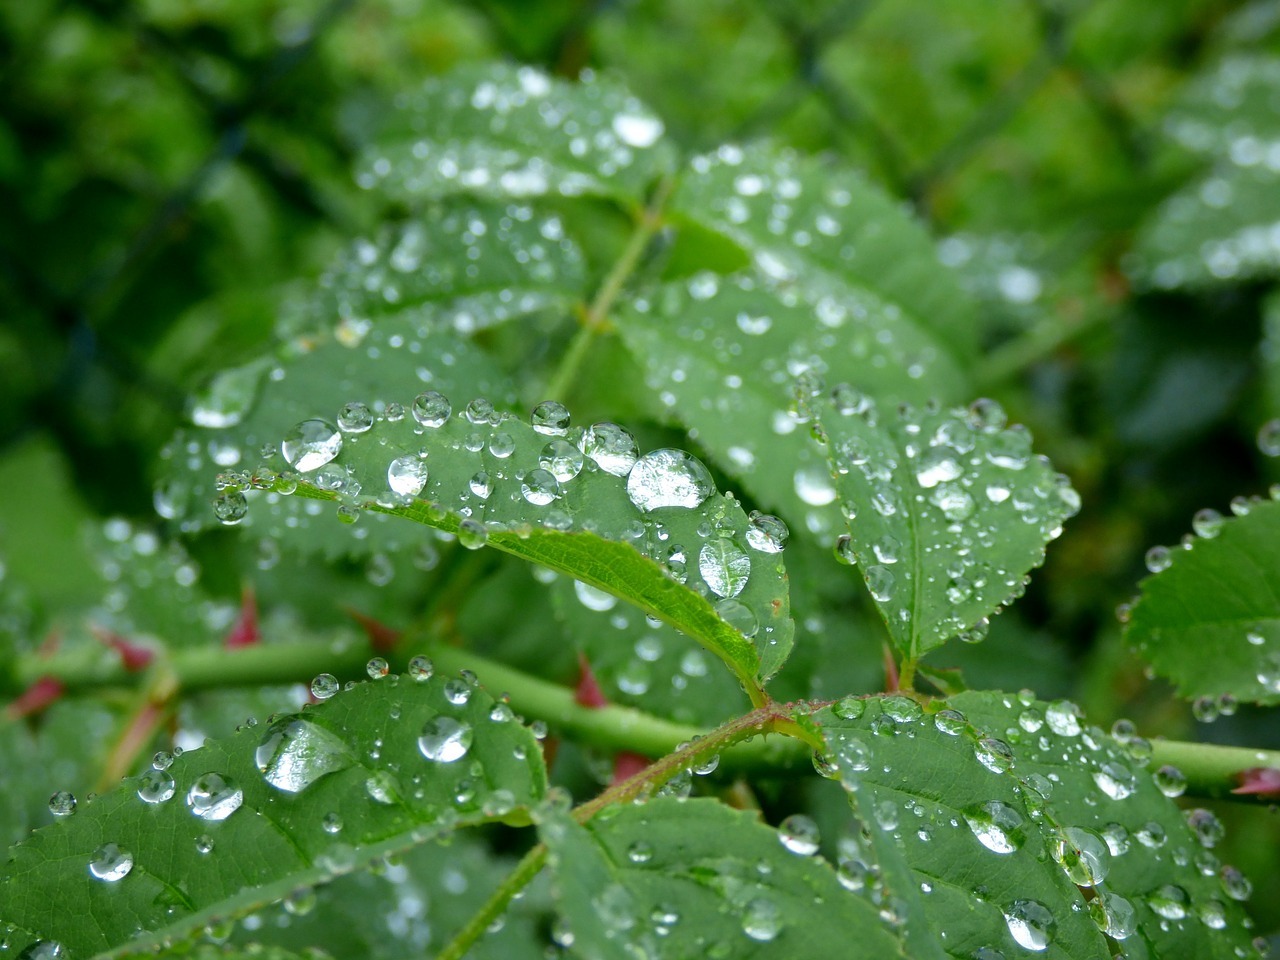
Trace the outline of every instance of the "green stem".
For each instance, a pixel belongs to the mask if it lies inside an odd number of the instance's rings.
[[[663,221],[663,210],[674,186],[674,179],[668,176],[659,182],[650,202],[638,215],[636,225],[622,253],[605,278],[582,319],[580,328],[575,335],[546,389],[547,398],[561,400],[568,396],[573,383],[598,334],[608,329],[607,316]]]
[[[483,936],[490,926],[506,909],[511,900],[535,878],[545,864],[548,852],[545,844],[538,844],[529,851],[512,872],[499,886],[481,908],[436,956],[436,960],[461,960],[471,946]]]
[[[1179,769],[1187,779],[1187,793],[1192,796],[1215,798],[1229,797],[1235,800],[1274,802],[1273,798],[1256,795],[1231,795],[1230,791],[1239,785],[1238,774],[1252,768],[1269,768],[1280,769],[1280,751],[1157,739],[1152,742],[1151,769],[1167,764]]]

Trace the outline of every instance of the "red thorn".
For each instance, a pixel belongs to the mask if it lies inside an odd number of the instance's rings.
[[[262,637],[259,628],[256,596],[251,586],[245,585],[242,591],[241,615],[224,638],[223,643],[225,649],[236,649],[257,644]]]
[[[65,686],[62,681],[46,675],[36,681],[6,707],[6,713],[11,720],[40,713],[62,696],[65,691]]]
[[[1238,775],[1241,785],[1230,792],[1234,794],[1280,795],[1280,769],[1275,768],[1257,767],[1241,771]]]
[[[345,612],[363,628],[369,640],[371,647],[377,652],[386,653],[394,650],[403,631],[396,630],[371,617],[350,608],[345,608]]]
[[[615,756],[612,783],[615,785],[629,779],[650,766],[651,761],[648,757],[628,751],[622,751]]]
[[[91,628],[93,633],[101,642],[117,651],[121,658],[122,664],[127,672],[135,673],[143,670],[150,664],[154,657],[154,651],[131,641],[116,633],[96,626]]]
[[[578,658],[580,670],[580,678],[575,693],[575,702],[583,706],[593,709],[598,709],[608,705],[608,701],[593,672],[587,659],[584,654],[579,653]]]

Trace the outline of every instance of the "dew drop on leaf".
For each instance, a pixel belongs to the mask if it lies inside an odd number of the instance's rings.
[[[1007,743],[996,738],[982,738],[975,746],[975,756],[982,765],[994,773],[1004,773],[1013,767],[1013,753]]]
[[[575,478],[581,471],[584,460],[582,452],[567,440],[559,439],[548,442],[541,452],[539,460],[540,467],[550,473],[560,482],[567,482]]]
[[[780,909],[773,900],[763,897],[757,897],[747,903],[742,914],[742,930],[752,940],[763,942],[773,941],[782,930],[783,924]]]
[[[1280,417],[1268,421],[1262,425],[1257,434],[1257,444],[1260,451],[1265,455],[1271,457],[1280,457]]]
[[[231,816],[243,803],[243,792],[234,780],[217,773],[210,772],[198,778],[188,791],[186,802],[192,814],[201,819],[212,821],[222,821]]]
[[[865,569],[865,578],[868,589],[872,597],[879,602],[888,602],[892,600],[895,583],[895,576],[887,567],[878,564],[869,566]]]
[[[289,793],[300,793],[323,776],[347,768],[355,762],[347,745],[338,736],[316,723],[298,718],[285,718],[274,723],[269,727],[255,752],[255,761],[265,780],[277,789]]]
[[[1109,797],[1114,800],[1123,800],[1130,796],[1136,788],[1136,779],[1132,772],[1122,764],[1114,762],[1105,762],[1091,774],[1098,787]]]
[[[428,468],[425,462],[414,456],[403,456],[390,461],[387,472],[387,484],[393,492],[401,496],[408,497],[416,496],[424,487],[428,478]]]
[[[75,812],[77,804],[76,798],[72,793],[65,791],[56,791],[50,798],[48,802],[48,809],[55,817],[64,817],[69,816]]]
[[[1133,934],[1137,928],[1136,912],[1131,902],[1118,894],[1100,890],[1094,898],[1089,901],[1089,914],[1101,932],[1115,940],[1124,940]]]
[[[418,739],[418,745],[423,755],[429,760],[442,763],[452,763],[466,755],[472,743],[473,733],[471,726],[464,721],[449,716],[436,716],[426,722]]]
[[[51,940],[37,940],[29,945],[17,956],[17,960],[67,960],[67,954],[60,942]]]
[[[575,594],[582,605],[588,609],[598,612],[605,612],[612,609],[618,602],[614,595],[576,579],[574,585]]]
[[[751,560],[747,553],[729,538],[717,538],[704,543],[699,554],[699,572],[709,588],[718,597],[731,598],[741,593],[750,578]]]
[[[1195,513],[1192,520],[1192,528],[1196,535],[1205,539],[1212,539],[1220,533],[1225,520],[1220,512],[1211,508],[1203,508]]]
[[[1110,870],[1112,856],[1108,843],[1099,835],[1087,829],[1076,827],[1069,827],[1049,839],[1049,851],[1052,857],[1062,868],[1071,882],[1080,887],[1093,887],[1104,881]]]
[[[627,493],[633,504],[645,512],[665,507],[695,508],[702,504],[716,490],[708,469],[696,458],[684,451],[672,448],[662,448],[651,452],[635,461],[627,477]]]
[[[805,503],[811,506],[824,506],[835,501],[837,492],[827,467],[825,463],[813,463],[801,467],[796,470],[793,477],[794,490],[799,498]]]
[[[1180,796],[1187,790],[1187,777],[1175,766],[1165,763],[1154,772],[1153,779],[1158,789],[1166,796],[1172,798]]]
[[[484,546],[488,539],[488,531],[484,524],[479,521],[469,518],[459,521],[457,537],[459,543],[466,549],[475,550]]]
[[[1152,891],[1147,898],[1147,903],[1153,912],[1162,917],[1169,920],[1181,920],[1187,915],[1189,900],[1186,890],[1175,884],[1164,884]]]
[[[175,780],[163,769],[153,769],[147,771],[140,776],[136,794],[145,802],[154,804],[168,801],[175,793]]]
[[[97,879],[109,882],[116,882],[128,875],[135,863],[131,852],[113,841],[98,846],[90,858],[88,867],[91,874]]]
[[[533,409],[530,420],[534,430],[541,434],[551,436],[563,436],[567,434],[571,419],[570,414],[566,407],[557,401],[548,400],[540,403]]]
[[[374,415],[368,406],[361,402],[349,402],[340,409],[337,419],[337,424],[340,430],[349,433],[357,434],[366,432],[374,426]]]
[[[439,428],[448,420],[452,412],[451,404],[447,397],[436,391],[428,391],[416,397],[410,408],[413,418],[424,427]]]
[[[327,673],[322,673],[313,678],[310,684],[310,693],[318,701],[328,700],[337,694],[340,688],[339,682],[334,675]]]
[[[768,553],[779,553],[784,549],[789,538],[789,530],[784,521],[775,516],[753,510],[749,517],[749,523],[746,533],[746,539],[749,546],[758,551]]]
[[[1005,914],[1005,919],[1011,935],[1018,944],[1027,950],[1038,952],[1046,950],[1052,940],[1056,924],[1052,912],[1042,904],[1034,900],[1020,899],[1012,903]]]
[[[968,809],[964,813],[964,818],[974,835],[987,849],[999,854],[1012,853],[1021,847],[1024,837],[1022,831],[1023,817],[1011,806],[999,800],[991,800]]]
[[[434,664],[430,659],[424,656],[419,655],[412,657],[408,664],[408,675],[416,681],[421,682],[428,680],[432,677],[434,670]]]
[[[545,506],[560,498],[562,494],[560,484],[554,475],[547,470],[539,468],[531,471],[527,474],[521,485],[521,493],[526,502],[536,506]]]
[[[793,853],[804,856],[809,856],[817,853],[820,843],[819,828],[813,819],[803,814],[792,814],[784,819],[778,826],[779,840],[786,849]]]
[[[228,525],[234,525],[244,519],[248,512],[248,506],[246,498],[243,492],[239,490],[229,490],[219,495],[214,501],[213,506],[214,514],[221,523]]]
[[[599,468],[615,476],[627,476],[638,459],[638,447],[633,436],[623,428],[611,422],[600,422],[594,424],[585,431],[579,441],[579,447],[582,453],[596,463]]]
[[[865,699],[855,696],[846,696],[832,705],[832,711],[837,717],[847,720],[855,720],[861,717],[865,709]]]
[[[342,450],[343,442],[341,432],[330,423],[321,419],[310,419],[298,423],[281,441],[281,452],[286,462],[300,472],[311,472],[334,460]]]

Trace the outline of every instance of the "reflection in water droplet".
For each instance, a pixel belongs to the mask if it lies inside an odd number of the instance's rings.
[[[311,695],[317,700],[321,701],[329,699],[339,693],[340,685],[336,677],[328,673],[323,673],[318,675],[311,681],[310,688]]]
[[[1187,915],[1189,900],[1186,890],[1176,884],[1165,884],[1150,893],[1147,899],[1148,906],[1158,915],[1168,920],[1181,920]]]
[[[239,808],[243,801],[243,793],[234,780],[211,771],[197,779],[188,792],[186,802],[192,814],[204,820],[215,821],[225,820]]]
[[[1102,791],[1109,797],[1115,800],[1123,800],[1130,796],[1135,790],[1137,785],[1135,776],[1128,768],[1117,762],[1105,762],[1092,775],[1095,782]]]
[[[562,483],[574,479],[581,471],[584,461],[583,453],[569,441],[560,439],[548,442],[540,453],[539,465]]]
[[[61,943],[53,940],[37,940],[30,944],[17,956],[17,960],[67,960],[67,955]]]
[[[1051,837],[1049,844],[1049,851],[1054,860],[1061,866],[1071,882],[1080,887],[1095,887],[1105,879],[1111,867],[1111,852],[1107,841],[1092,831],[1077,827],[1070,827]]]
[[[464,721],[452,717],[440,715],[427,721],[418,740],[419,747],[423,755],[429,760],[444,763],[453,763],[467,754],[473,739],[472,727]]]
[[[161,769],[150,769],[140,776],[137,791],[139,798],[148,803],[162,803],[172,798],[176,790],[174,779]]]
[[[1178,768],[1172,765],[1166,764],[1158,768],[1153,775],[1153,780],[1160,791],[1166,796],[1172,798],[1180,796],[1187,790],[1187,778]]]
[[[777,553],[783,550],[789,538],[789,531],[784,521],[775,516],[753,511],[749,517],[749,525],[746,532],[746,539],[749,546],[756,550],[767,553]]]
[[[334,460],[340,454],[343,444],[342,435],[336,427],[323,419],[311,419],[300,422],[286,435],[281,444],[281,451],[287,463],[302,473],[312,471]]]
[[[352,433],[365,433],[374,426],[374,415],[367,405],[361,402],[351,402],[344,405],[338,413],[337,424],[341,431]]]
[[[271,724],[255,753],[255,760],[266,781],[277,789],[290,793],[300,793],[323,776],[346,768],[354,764],[354,758],[346,744],[335,734],[313,722],[297,718],[286,718]]]
[[[579,441],[579,447],[583,454],[597,464],[602,470],[615,476],[626,476],[637,461],[638,449],[634,437],[622,427],[610,422],[595,423],[585,431]]]
[[[887,567],[878,564],[869,566],[865,570],[864,577],[870,594],[876,601],[884,603],[892,600],[895,583],[895,576]]]
[[[715,492],[714,483],[707,468],[696,458],[684,451],[672,448],[663,448],[650,452],[635,462],[627,477],[627,493],[632,502],[641,510],[646,512],[665,507],[696,508]]]
[[[134,862],[132,853],[116,843],[106,843],[99,846],[94,852],[89,862],[89,871],[95,878],[109,882],[115,882],[124,878],[132,869]]]
[[[408,673],[411,678],[418,682],[422,682],[430,679],[434,671],[434,663],[427,657],[419,655],[412,658],[408,664]]]
[[[1009,854],[1020,848],[1024,839],[1022,829],[1023,818],[1013,807],[999,800],[991,800],[964,811],[964,818],[977,839],[988,849],[999,854]]]
[[[446,397],[435,391],[428,391],[416,397],[411,407],[412,416],[420,424],[426,427],[437,428],[443,425],[448,419],[452,411],[451,403]]]
[[[825,462],[805,465],[796,470],[793,477],[793,483],[795,491],[802,501],[811,506],[823,506],[834,502],[837,496],[837,492],[832,480],[829,469]]]
[[[558,402],[549,400],[538,404],[531,413],[531,423],[535,431],[541,434],[553,436],[564,436],[567,432],[570,425],[570,414],[566,407]]]
[[[1094,898],[1089,901],[1089,914],[1101,932],[1115,940],[1123,940],[1132,935],[1137,929],[1136,912],[1131,902],[1117,894],[1099,890]]]
[[[1033,900],[1021,899],[1013,902],[1005,914],[1005,918],[1011,935],[1018,944],[1028,950],[1038,952],[1046,950],[1052,939],[1056,924],[1052,912],[1042,904]]]
[[[718,597],[727,598],[738,596],[746,586],[751,573],[751,558],[733,541],[727,538],[717,538],[704,543],[699,555],[699,571],[710,590]]]
[[[921,706],[916,700],[904,696],[894,695],[886,697],[881,700],[881,709],[883,713],[898,723],[910,723],[919,719],[924,712]]]
[[[1004,773],[1013,767],[1013,754],[1008,744],[1001,740],[994,738],[982,738],[975,746],[975,757],[989,770],[996,773]]]
[[[56,817],[64,817],[69,816],[75,812],[77,805],[76,797],[68,791],[58,791],[50,796],[48,803],[48,810]]]
[[[529,471],[521,485],[521,492],[524,499],[529,503],[536,506],[544,506],[550,504],[562,495],[560,484],[552,473],[540,468]]]
[[[783,846],[793,853],[805,856],[816,854],[820,844],[819,828],[813,819],[803,814],[794,814],[785,818],[778,826],[779,839]]]
[[[758,897],[747,903],[742,915],[742,929],[747,936],[756,941],[766,942],[774,940],[782,930],[783,924],[780,910],[775,902],[763,897]]]
[[[421,492],[429,478],[427,464],[415,456],[404,456],[392,460],[388,467],[387,474],[388,485],[393,492],[403,497],[413,497]]]

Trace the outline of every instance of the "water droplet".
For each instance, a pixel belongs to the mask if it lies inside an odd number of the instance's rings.
[[[1175,884],[1164,884],[1150,893],[1147,898],[1148,905],[1157,915],[1170,920],[1181,920],[1186,916],[1189,904],[1189,898],[1187,892],[1181,887]]]
[[[281,451],[286,462],[300,472],[309,472],[327,464],[338,456],[343,446],[342,436],[339,430],[327,421],[320,419],[309,419],[299,423],[286,435],[281,444]]]
[[[342,831],[344,824],[341,816],[335,812],[329,812],[322,817],[321,825],[324,832],[332,835],[336,835]]]
[[[552,436],[566,436],[570,423],[570,414],[566,407],[558,402],[549,400],[538,404],[533,410],[531,416],[531,423],[535,431],[542,434]]]
[[[404,456],[392,460],[388,467],[387,474],[388,485],[393,492],[404,497],[414,497],[422,491],[428,479],[428,468],[426,463],[415,456]]]
[[[585,608],[598,612],[605,612],[613,608],[617,603],[617,599],[614,595],[582,582],[575,580],[574,585],[575,594]]]
[[[466,549],[474,550],[483,547],[488,541],[488,531],[484,524],[471,518],[466,518],[459,522],[457,533],[458,542]]]
[[[499,416],[491,401],[486,398],[481,397],[472,400],[465,409],[464,414],[469,422],[476,425],[494,424],[499,422]]]
[[[939,446],[928,448],[919,459],[915,469],[917,482],[923,488],[930,489],[943,482],[954,480],[961,476],[962,470],[955,457],[955,452],[948,447]]]
[[[949,736],[958,736],[964,732],[967,727],[967,719],[962,712],[952,709],[943,709],[934,715],[934,723],[937,730]]]
[[[1192,520],[1192,529],[1200,538],[1209,539],[1216,537],[1220,532],[1225,521],[1221,513],[1211,508],[1204,508],[1195,513]]]
[[[344,741],[335,734],[316,723],[298,718],[285,718],[274,723],[268,728],[255,753],[255,761],[265,780],[277,789],[290,793],[299,793],[324,776],[347,768],[355,762],[350,750]]]
[[[566,440],[554,440],[546,444],[540,455],[539,465],[554,476],[560,482],[567,482],[575,478],[581,471],[584,461],[583,455],[578,448]]]
[[[244,492],[232,489],[221,494],[214,500],[213,510],[216,517],[222,524],[233,525],[244,519],[248,512],[248,505]]]
[[[146,803],[161,803],[170,800],[175,792],[175,780],[163,769],[156,769],[152,768],[140,776],[136,794]]]
[[[340,409],[337,419],[337,424],[340,430],[349,433],[365,433],[374,426],[374,415],[368,406],[361,402],[349,402]]]
[[[742,928],[745,934],[752,939],[761,942],[771,941],[777,937],[783,926],[781,912],[775,902],[767,898],[757,897],[747,903],[742,914]]]
[[[375,802],[385,805],[391,805],[397,803],[401,795],[398,782],[391,772],[384,770],[378,770],[365,780],[365,788],[367,795]]]
[[[48,805],[49,812],[57,817],[65,817],[75,813],[77,802],[75,796],[67,791],[57,791],[49,798]]]
[[[1059,864],[1072,882],[1081,887],[1092,887],[1104,881],[1110,869],[1111,853],[1108,843],[1098,834],[1084,828],[1070,827],[1052,837],[1049,843],[1049,851],[1055,862]]]
[[[707,468],[696,458],[684,451],[672,448],[662,448],[649,453],[635,462],[627,477],[627,493],[632,502],[641,510],[646,512],[665,507],[696,508],[715,492],[714,483]]]
[[[328,700],[337,694],[340,689],[340,683],[334,675],[327,673],[318,674],[311,682],[310,687],[311,695],[318,701]]]
[[[663,123],[655,116],[628,113],[622,113],[614,116],[611,122],[613,131],[621,142],[635,148],[643,149],[652,146],[664,132]]]
[[[923,713],[921,705],[913,699],[903,696],[894,695],[886,697],[881,700],[881,711],[897,723],[910,723],[919,719]]]
[[[750,577],[751,565],[750,557],[733,541],[727,538],[717,538],[704,543],[699,555],[699,571],[710,590],[719,597],[728,598],[737,596],[745,587]]]
[[[887,567],[880,565],[870,565],[865,570],[864,577],[870,594],[876,601],[884,603],[892,600],[895,583],[895,576]]]
[[[730,599],[725,599],[718,602],[715,606],[718,616],[746,638],[753,638],[759,630],[759,623],[755,614],[750,608],[736,600]]]
[[[819,828],[813,819],[803,814],[792,814],[784,819],[778,826],[779,839],[783,846],[793,853],[804,856],[809,856],[817,853],[820,843]]]
[[[789,530],[784,521],[775,516],[753,511],[749,517],[749,523],[746,533],[746,539],[749,546],[756,550],[767,553],[779,553],[784,549],[789,538]]]
[[[984,847],[998,854],[1009,854],[1019,849],[1024,841],[1024,835],[1021,829],[1023,818],[1013,807],[999,800],[991,800],[966,810],[963,815],[971,830]]]
[[[1271,457],[1280,456],[1280,417],[1268,421],[1262,425],[1257,434],[1257,444],[1260,451],[1265,455]]]
[[[421,682],[428,680],[432,677],[434,670],[434,664],[429,658],[420,655],[412,658],[408,664],[408,675],[416,681]]]
[[[1180,796],[1187,790],[1187,777],[1175,766],[1165,763],[1154,772],[1153,779],[1159,790],[1166,796],[1172,798]]]
[[[1222,867],[1219,876],[1223,888],[1229,897],[1238,901],[1245,901],[1251,896],[1253,888],[1251,883],[1237,867],[1227,865]]]
[[[211,853],[214,849],[215,845],[214,840],[206,834],[203,834],[195,839],[195,847],[198,853],[203,854]]]
[[[472,727],[464,721],[441,715],[427,721],[418,740],[420,750],[427,759],[442,763],[453,763],[467,754],[473,739]]]
[[[1092,775],[1095,782],[1102,791],[1109,797],[1115,800],[1122,800],[1132,795],[1136,788],[1136,777],[1128,768],[1118,762],[1105,762]]]
[[[1187,814],[1187,822],[1201,845],[1206,848],[1211,848],[1223,839],[1226,831],[1221,821],[1211,811],[1201,808],[1191,810]]]
[[[521,492],[524,499],[529,503],[536,506],[544,506],[553,502],[562,495],[560,485],[555,476],[547,470],[539,468],[531,471],[527,474],[521,486]]]
[[[1167,569],[1172,563],[1172,552],[1166,546],[1153,546],[1146,553],[1144,558],[1147,569],[1153,574],[1159,573]]]
[[[987,398],[979,398],[971,403],[968,409],[968,419],[971,426],[976,430],[986,433],[994,432],[1003,428],[1007,422],[1007,416],[1003,408],[997,401]]]
[[[264,372],[263,366],[258,363],[252,363],[244,366],[223,371],[216,375],[204,390],[200,391],[194,398],[189,413],[191,421],[197,426],[216,429],[226,428],[239,424],[252,407]]]
[[[1005,914],[1005,919],[1011,935],[1018,944],[1028,950],[1038,952],[1046,950],[1052,939],[1056,924],[1052,912],[1042,904],[1034,900],[1020,899],[1013,902]]]
[[[622,427],[610,422],[595,423],[585,431],[579,441],[579,447],[583,454],[597,464],[602,470],[615,476],[627,476],[638,459],[638,448],[634,437]]]
[[[375,680],[381,679],[387,676],[389,672],[389,665],[387,659],[380,657],[373,657],[366,664],[366,673],[370,679]]]
[[[1072,702],[1067,700],[1060,700],[1049,704],[1045,711],[1045,719],[1052,731],[1060,736],[1069,737],[1079,736],[1082,728],[1080,722],[1080,708]]]
[[[855,546],[852,537],[848,534],[842,534],[836,540],[833,549],[836,559],[842,563],[848,565],[853,566],[857,564],[857,556]]]
[[[443,425],[449,418],[452,412],[452,407],[449,399],[437,391],[428,391],[417,396],[411,406],[411,414],[418,423],[428,428],[437,428]]]
[[[305,916],[313,911],[318,901],[317,895],[313,887],[304,887],[293,891],[284,898],[282,902],[283,908],[288,914],[296,916]]]
[[[832,711],[838,718],[848,720],[855,720],[861,717],[865,709],[865,699],[851,695],[843,698],[832,705]]]
[[[1131,902],[1118,894],[1100,890],[1094,898],[1088,902],[1091,917],[1102,933],[1116,940],[1123,940],[1132,935],[1137,929],[1136,912]]]
[[[192,814],[202,819],[212,821],[222,821],[232,815],[243,803],[243,792],[233,779],[211,772],[198,778],[188,791],[186,802]]]
[[[826,463],[815,463],[803,466],[796,470],[793,476],[793,486],[798,497],[805,503],[812,506],[824,506],[835,501],[837,493]]]
[[[653,849],[651,845],[643,841],[636,841],[629,846],[627,852],[627,857],[630,862],[634,864],[643,864],[648,862],[652,859],[653,853]]]
[[[1005,773],[1013,767],[1013,753],[1007,743],[996,738],[982,738],[975,746],[975,757],[989,770],[995,773]]]
[[[459,677],[449,679],[445,682],[443,693],[446,700],[456,706],[464,705],[469,701],[472,690],[472,684],[469,678]]]
[[[489,442],[489,452],[498,459],[507,459],[514,453],[516,444],[512,435],[504,431],[494,433]]]
[[[110,842],[101,845],[94,851],[89,862],[89,871],[95,878],[109,882],[116,882],[128,875],[135,863],[132,853],[118,844]]]
[[[1221,901],[1210,899],[1199,904],[1196,909],[1197,916],[1203,924],[1211,929],[1223,930],[1227,926],[1226,907]]]

